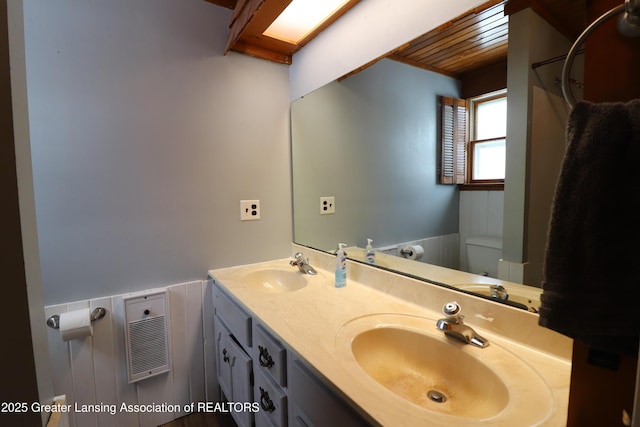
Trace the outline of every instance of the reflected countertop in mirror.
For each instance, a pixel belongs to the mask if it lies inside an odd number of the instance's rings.
[[[481,275],[459,271],[448,268],[383,253],[375,251],[375,260],[373,264],[366,263],[366,249],[352,246],[345,249],[349,259],[384,269],[402,273],[406,275],[433,283],[452,288],[487,298],[535,313],[539,311],[541,289]]]

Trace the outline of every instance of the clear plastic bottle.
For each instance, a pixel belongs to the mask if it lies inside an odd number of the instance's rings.
[[[335,288],[341,288],[346,286],[346,257],[343,248],[347,245],[343,243],[338,243],[338,250],[336,254],[335,271]]]
[[[368,238],[367,243],[365,255],[365,259],[368,264],[375,264],[375,253],[372,246],[372,239]]]

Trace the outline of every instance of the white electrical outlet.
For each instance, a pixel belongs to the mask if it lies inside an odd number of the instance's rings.
[[[323,215],[331,214],[335,214],[335,199],[334,195],[329,197],[320,197],[320,214]]]
[[[241,221],[258,220],[260,219],[260,200],[240,200],[240,217]]]

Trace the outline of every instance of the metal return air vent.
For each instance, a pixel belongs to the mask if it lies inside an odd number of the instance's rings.
[[[158,293],[140,295],[125,299],[125,335],[127,351],[128,379],[130,383],[151,377],[169,371],[170,366],[169,340],[166,297],[166,290]]]

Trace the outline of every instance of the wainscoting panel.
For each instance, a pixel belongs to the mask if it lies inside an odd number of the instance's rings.
[[[108,297],[96,299],[90,301],[90,311],[100,306],[106,309],[105,317],[93,323],[93,335],[92,339],[94,371],[95,384],[100,384],[95,389],[95,398],[96,402],[117,402],[117,382],[114,373],[116,362],[114,342],[112,299]],[[115,417],[108,412],[99,412],[97,416],[98,425],[107,425]]]
[[[206,400],[204,357],[204,342],[206,338],[203,332],[203,326],[204,314],[203,310],[194,310],[189,308],[196,307],[203,307],[203,303],[208,303],[210,306],[212,300],[203,301],[203,295],[202,286],[186,286],[186,332],[187,366],[189,369],[189,384],[188,384],[190,396],[189,402],[197,402]],[[212,351],[211,355],[215,355]]]
[[[425,263],[431,264],[454,269],[459,269],[460,262],[459,258],[460,252],[460,238],[458,233],[444,235],[431,237],[419,240],[410,241],[382,247],[374,249],[387,254],[402,257],[401,250],[412,245],[419,245],[423,247],[424,253],[422,257],[419,261]]]
[[[93,322],[93,336],[64,343],[58,330],[47,328],[51,369],[55,395],[66,395],[67,404],[81,408],[85,405],[102,405],[104,410],[84,412],[72,410],[68,421],[71,427],[154,427],[185,415],[185,406],[191,403],[218,399],[218,389],[215,372],[213,341],[213,317],[211,281],[196,281],[166,287],[168,292],[171,371],[133,384],[128,384],[124,328],[124,294],[45,307],[46,317],[82,308],[104,307],[107,311],[105,318]],[[122,403],[127,405],[150,404],[180,405],[180,409],[172,413],[159,412],[121,411]],[[115,405],[115,413],[111,413],[108,405]]]
[[[217,381],[217,371],[215,353],[215,337],[213,327],[214,323],[213,292],[213,280],[207,280],[206,285],[202,287],[202,298],[205,303],[203,305],[203,323],[204,345],[204,374],[206,396],[209,401],[220,401],[220,393]]]
[[[429,238],[428,238],[418,242],[424,249],[424,255],[420,261],[448,268],[457,269],[459,268],[459,235],[457,233]]]
[[[174,286],[169,289],[170,336],[171,344],[173,348],[187,349],[187,341],[186,336],[187,332],[186,305],[186,286]],[[174,379],[173,388],[175,398],[162,401],[172,401],[181,407],[190,402],[189,380],[190,374],[188,363],[189,356],[187,351],[175,351],[171,353],[172,361],[172,371]],[[185,416],[185,412],[181,410],[175,417]]]
[[[468,237],[489,237],[501,239],[503,234],[503,227],[504,191],[460,191],[460,209],[459,226],[460,238],[459,242],[460,260],[460,269],[464,271],[468,271],[468,267],[466,246],[465,242]]]

